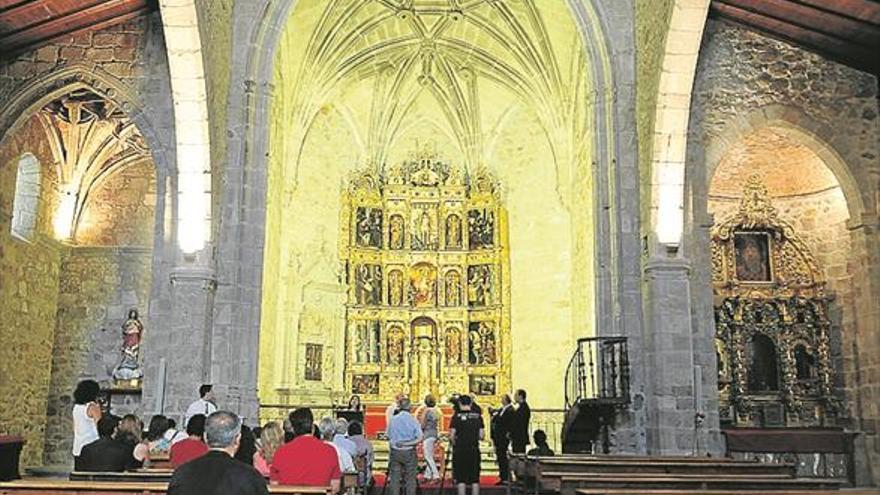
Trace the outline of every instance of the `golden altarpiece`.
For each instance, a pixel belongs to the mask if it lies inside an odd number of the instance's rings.
[[[779,217],[768,196],[766,188],[757,176],[747,180],[739,209],[712,230],[712,255],[720,413],[722,423],[734,426],[834,426],[841,412],[840,403],[834,395],[834,372],[831,359],[830,338],[832,326],[828,316],[829,298],[815,259],[789,223]]]
[[[343,195],[340,247],[347,288],[344,386],[348,392],[361,395],[364,401],[385,401],[402,392],[419,399],[429,392],[441,397],[454,392],[494,397],[510,388],[509,273],[506,227],[507,221],[496,182],[485,168],[470,176],[463,168],[449,165],[431,155],[422,155],[379,173],[369,170],[355,173]]]

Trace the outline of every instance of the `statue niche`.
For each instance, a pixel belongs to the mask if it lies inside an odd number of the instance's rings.
[[[121,362],[113,370],[112,375],[118,386],[126,386],[139,387],[143,372],[140,366],[139,359],[139,351],[144,329],[143,325],[139,320],[138,310],[133,308],[129,310],[127,319],[122,325],[122,344],[121,348],[122,356]]]
[[[509,291],[500,290],[503,273],[507,273],[506,218],[498,186],[488,170],[481,169],[471,177],[463,167],[448,165],[431,154],[420,153],[400,164],[378,170],[371,168],[355,172],[342,194],[340,229],[340,257],[346,272],[344,278],[349,290],[345,310],[346,325],[344,381],[345,393],[360,393],[367,402],[387,401],[399,392],[421,397],[428,392],[440,396],[466,390],[472,375],[482,385],[475,388],[486,402],[499,401],[496,392],[511,389],[509,351],[499,344],[509,342]]]

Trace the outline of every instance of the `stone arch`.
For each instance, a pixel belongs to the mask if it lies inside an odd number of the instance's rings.
[[[41,187],[40,178],[40,163],[34,155],[28,152],[19,157],[17,165],[16,182],[13,203],[13,211],[11,231],[12,235],[28,241],[32,237],[37,218],[38,201]]]
[[[44,74],[29,81],[10,96],[5,104],[0,110],[0,144],[32,115],[49,102],[78,89],[87,89],[119,106],[135,124],[146,141],[159,174],[157,179],[172,175],[175,169],[150,120],[146,115],[135,95],[125,84],[103,69],[82,64],[71,64],[59,70]]]
[[[571,0],[565,3],[583,41],[587,61],[584,68],[593,84],[589,100],[595,111],[590,123],[595,154],[592,172],[597,179],[591,186],[595,213],[595,326],[600,334],[629,335],[637,349],[641,338],[641,294],[641,278],[635,260],[639,259],[639,206],[638,183],[630,178],[638,176],[635,152],[621,136],[634,134],[631,104],[634,98],[634,67],[631,61],[635,41],[625,36],[611,37],[606,34],[617,30],[632,31],[634,20],[631,7],[615,0]],[[233,315],[230,323],[242,345],[229,353],[228,362],[249,362],[248,368],[235,376],[223,369],[214,377],[218,381],[229,379],[248,384],[243,392],[256,403],[256,386],[259,319],[247,315],[260,312],[261,286],[248,273],[263,273],[263,241],[266,229],[265,193],[267,189],[270,122],[269,110],[276,48],[296,0],[236,3],[233,47],[233,67],[241,67],[240,72],[233,72],[229,100],[230,118],[232,122],[222,203],[223,219],[219,233],[218,258],[228,260],[227,284],[219,287],[214,316]],[[633,374],[642,374],[639,358],[632,357]],[[644,438],[633,435],[637,448],[644,450]],[[260,239],[255,246],[242,245],[241,239]],[[256,409],[242,412],[252,417]]]
[[[208,122],[207,93],[198,17],[194,0],[160,0],[160,9],[167,52],[174,109],[176,155],[178,159],[177,176],[179,202],[186,206],[179,211],[177,226],[178,241],[182,250],[187,253],[195,253],[202,250],[210,240],[211,207],[212,203],[210,141]]]
[[[769,105],[742,116],[728,123],[723,132],[709,141],[705,149],[705,158],[706,176],[705,193],[709,192],[709,186],[728,147],[750,134],[768,127],[774,127],[782,131],[796,143],[804,145],[818,156],[834,175],[843,192],[851,219],[860,219],[866,211],[866,192],[862,189],[842,153],[833,146],[834,139],[833,130],[825,125],[820,125],[799,109],[782,105]]]
[[[659,243],[677,246],[681,239],[684,217],[685,165],[691,96],[701,42],[710,0],[675,0],[663,57],[656,109],[651,165],[651,227]]]

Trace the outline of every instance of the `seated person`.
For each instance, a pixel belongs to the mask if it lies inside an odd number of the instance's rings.
[[[253,466],[265,477],[269,477],[270,473],[270,466],[272,465],[275,454],[280,447],[284,444],[284,432],[279,422],[268,422],[261,430],[260,440],[258,444],[257,452],[253,455]]]
[[[190,418],[187,428],[187,433],[189,437],[176,443],[172,444],[170,452],[170,462],[173,468],[177,468],[187,462],[202,456],[208,452],[208,447],[203,441],[206,418],[203,414],[196,414]]]
[[[210,451],[200,457],[184,464],[174,471],[167,490],[167,495],[268,495],[268,487],[262,476],[252,467],[238,461],[232,458],[238,449],[241,436],[241,420],[232,412],[218,411],[208,416],[205,425],[205,438]]]
[[[168,417],[168,428],[164,434],[164,438],[168,441],[171,446],[183,440],[187,439],[187,434],[182,431],[176,430],[176,421]]]
[[[270,479],[273,484],[316,486],[330,486],[332,494],[340,491],[340,482],[342,475],[336,450],[331,446],[313,436],[313,416],[310,408],[300,408],[291,412],[289,417],[294,436],[293,440],[283,445],[276,451],[270,470]]]
[[[348,438],[348,421],[343,418],[337,418],[335,424],[335,435],[333,436],[332,443],[347,452],[352,457],[357,456],[357,447],[354,442]]]
[[[101,472],[123,472],[128,465],[132,455],[132,447],[114,438],[119,422],[119,418],[115,416],[103,416],[97,423],[99,439],[86,445],[82,448],[77,467],[78,471]]]
[[[128,414],[123,417],[118,426],[116,435],[116,439],[125,444],[129,453],[129,459],[126,469],[137,469],[143,467],[145,463],[149,463],[149,450],[142,439],[143,425],[142,421],[136,416],[132,414]]]
[[[325,442],[336,450],[339,462],[341,472],[355,472],[355,469],[352,456],[345,448],[334,442],[334,438],[336,434],[337,429],[335,421],[329,417],[323,417],[318,426],[321,437]],[[344,439],[347,443],[351,445],[352,450],[357,450],[353,443],[346,439]],[[347,432],[347,423],[346,430]]]
[[[527,453],[528,456],[555,456],[554,452],[547,443],[547,434],[542,430],[539,429],[534,431],[533,437],[536,447],[531,449]]]
[[[372,478],[372,468],[374,460],[374,450],[372,445],[363,434],[363,427],[361,423],[353,420],[348,427],[348,438],[357,446],[357,452],[354,459],[356,468],[359,474],[359,485],[364,486],[369,483]]]

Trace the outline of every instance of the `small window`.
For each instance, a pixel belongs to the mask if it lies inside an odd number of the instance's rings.
[[[11,232],[16,237],[27,240],[32,237],[35,228],[40,190],[40,164],[34,155],[27,153],[21,156],[18,163],[13,208],[13,214]]]

